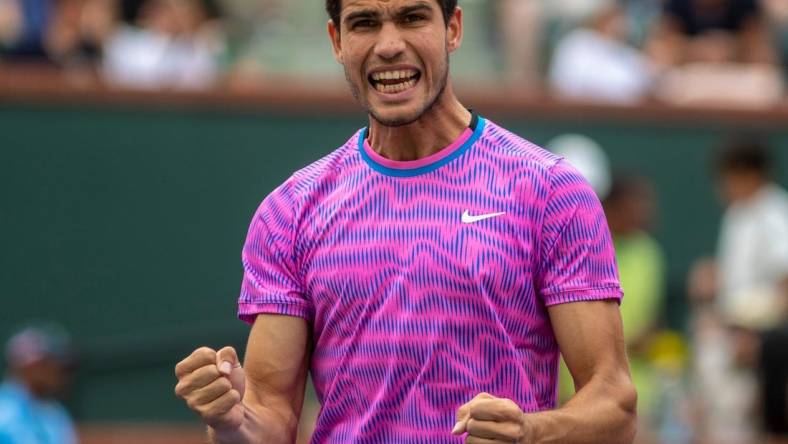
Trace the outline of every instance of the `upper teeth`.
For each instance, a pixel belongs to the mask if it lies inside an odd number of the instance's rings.
[[[372,74],[372,79],[377,81],[380,80],[394,80],[411,78],[417,74],[417,71],[414,69],[405,69],[407,70],[389,71],[384,71],[376,72]]]

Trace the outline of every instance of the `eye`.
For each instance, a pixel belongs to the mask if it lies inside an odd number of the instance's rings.
[[[375,22],[373,20],[369,19],[364,19],[353,22],[352,27],[354,29],[358,29],[371,28],[375,26]]]
[[[421,22],[425,20],[424,16],[420,14],[409,14],[405,16],[404,16],[402,20],[404,23],[409,24],[413,24]]]

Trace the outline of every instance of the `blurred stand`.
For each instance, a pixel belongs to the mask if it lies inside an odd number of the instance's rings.
[[[768,438],[786,438],[786,386],[788,382],[788,366],[785,361],[788,296],[788,193],[770,180],[770,165],[767,151],[756,142],[749,140],[734,143],[722,151],[717,165],[720,194],[726,207],[722,222],[716,259],[699,261],[692,270],[689,279],[689,294],[693,302],[696,386],[700,416],[699,432],[702,442],[728,443],[762,442]]]
[[[216,18],[218,13],[204,0],[147,0],[142,3],[132,24],[119,26],[107,42],[103,66],[103,75],[110,85],[144,89],[205,89],[214,86],[220,77],[219,57],[224,49],[224,38]]]
[[[453,75],[458,82],[503,89],[524,97],[541,97],[547,92],[565,99],[631,104],[656,99],[671,105],[687,105],[765,108],[785,100],[783,76],[788,55],[788,8],[786,0],[668,0],[663,4],[658,0],[463,0],[465,30],[463,49],[452,55]],[[247,92],[260,90],[280,78],[342,83],[342,71],[333,58],[326,32],[327,19],[322,4],[300,0],[0,0],[0,71],[19,63],[55,66],[74,84],[87,84],[97,78],[113,87],[153,90],[204,90],[218,87]]]
[[[648,53],[661,72],[659,79],[655,86],[655,96],[665,102],[678,105],[700,104],[760,107],[769,106],[781,100],[784,94],[782,74],[774,41],[774,33],[760,0],[667,0],[661,17],[647,46]]]

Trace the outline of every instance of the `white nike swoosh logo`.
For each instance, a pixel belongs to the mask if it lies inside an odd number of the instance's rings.
[[[470,224],[474,223],[488,219],[501,216],[507,214],[504,212],[494,213],[474,216],[470,215],[468,210],[464,210],[466,211],[462,214],[462,222],[466,224]]]

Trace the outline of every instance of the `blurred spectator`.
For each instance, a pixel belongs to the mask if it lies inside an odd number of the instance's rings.
[[[769,179],[770,163],[766,150],[755,142],[734,143],[722,152],[718,165],[721,195],[727,207],[722,222],[716,263],[706,262],[696,266],[690,277],[690,293],[695,301],[696,316],[695,329],[697,380],[703,414],[702,434],[712,442],[737,443],[753,439],[758,433],[758,425],[755,421],[757,382],[756,367],[760,364],[768,368],[773,380],[774,367],[784,369],[785,348],[775,349],[775,341],[785,347],[782,335],[772,335],[767,332],[785,328],[788,299],[788,193]],[[768,396],[761,410],[768,419],[776,406],[768,404]],[[759,360],[760,336],[765,333],[769,339]],[[786,383],[784,372],[781,385]],[[780,403],[784,412],[785,400]],[[762,378],[761,385],[768,381]]]
[[[543,0],[500,0],[494,3],[497,8],[497,19],[500,31],[500,39],[503,63],[503,78],[507,83],[520,89],[528,91],[535,90],[540,86],[540,58],[543,33],[546,26],[545,7]]]
[[[142,3],[135,21],[135,26],[121,26],[108,42],[104,62],[104,72],[107,82],[113,85],[145,89],[169,88],[174,89],[200,89],[214,86],[220,73],[219,57],[223,50],[223,37],[206,0],[147,0]]]
[[[719,165],[723,195],[728,206],[722,222],[719,257],[719,305],[724,321],[736,328],[734,358],[753,366],[758,364],[757,352],[761,344],[760,370],[761,407],[767,432],[788,435],[786,412],[786,385],[788,381],[786,358],[788,343],[785,332],[788,327],[788,192],[771,180],[771,162],[765,149],[756,143],[745,142],[734,145],[723,153]],[[759,341],[761,335],[766,335],[762,345]]]
[[[651,70],[648,60],[636,49],[625,43],[629,32],[627,18],[623,7],[615,0],[599,0],[599,6],[591,14],[585,25],[571,32],[561,40],[554,54],[549,75],[551,88],[559,95],[565,97],[621,103],[631,103],[642,99],[648,92],[652,79]]]
[[[654,61],[665,73],[657,95],[664,100],[675,104],[696,103],[748,104],[761,106],[777,102],[782,96],[782,82],[773,37],[759,0],[666,0],[663,15],[648,46],[649,53]]]
[[[785,317],[787,298],[783,288],[788,282],[788,193],[770,179],[770,161],[764,148],[753,142],[742,142],[734,145],[724,152],[719,161],[720,182],[722,195],[727,205],[721,228],[718,263],[720,268],[719,306],[723,315],[730,323],[759,330],[772,327]]]
[[[68,335],[56,326],[30,326],[13,335],[6,345],[6,361],[9,372],[7,378],[0,386],[0,444],[25,444],[29,443],[68,444],[76,443],[77,439],[71,419],[66,411],[57,400],[70,383],[74,358],[73,352]]]
[[[50,57],[63,67],[70,68],[82,68],[93,69],[100,63],[105,45],[117,27],[118,19],[118,9],[117,0],[60,0],[57,5],[55,14],[48,35],[48,50]]]
[[[44,62],[48,61],[46,46],[46,37],[53,14],[54,0],[0,0],[0,56],[3,60]]]

